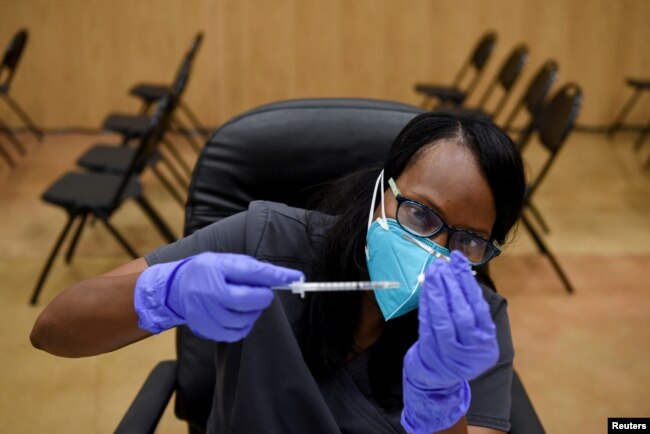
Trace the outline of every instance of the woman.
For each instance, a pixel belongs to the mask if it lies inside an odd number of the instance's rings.
[[[74,357],[105,353],[180,324],[187,324],[195,334],[216,341],[217,382],[208,429],[214,432],[438,432],[496,433],[509,431],[509,403],[513,353],[504,299],[488,288],[481,288],[473,276],[469,265],[482,265],[494,257],[521,213],[525,181],[521,159],[508,137],[488,121],[457,114],[426,113],[413,119],[394,141],[384,168],[362,170],[336,183],[322,203],[321,212],[306,211],[266,202],[253,202],[248,211],[223,220],[108,273],[71,286],[54,299],[37,320],[31,338],[34,346],[58,355]],[[305,277],[309,280],[395,280],[401,288],[363,292],[317,294],[304,298],[270,289]]]

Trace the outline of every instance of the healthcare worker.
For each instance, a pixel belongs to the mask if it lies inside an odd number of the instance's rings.
[[[215,341],[217,379],[207,431],[218,433],[434,433],[497,433],[510,431],[510,392],[514,354],[504,298],[478,282],[471,270],[496,257],[522,211],[525,182],[522,161],[509,137],[490,121],[459,113],[425,113],[414,118],[396,138],[383,168],[365,168],[334,183],[322,199],[319,211],[309,211],[269,202],[252,202],[247,212],[229,217],[101,276],[82,281],[62,291],[43,311],[30,334],[34,346],[59,356],[75,357],[102,354],[185,323],[198,336]],[[309,294],[306,298],[270,288],[304,279],[312,281],[392,280],[401,283],[399,289]]]

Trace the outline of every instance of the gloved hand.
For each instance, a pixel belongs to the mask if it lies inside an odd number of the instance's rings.
[[[407,431],[415,434],[436,432],[453,426],[467,411],[471,398],[471,394],[468,382],[487,370],[497,362],[499,354],[496,329],[491,317],[489,307],[465,257],[458,250],[451,253],[451,263],[436,261],[427,268],[419,302],[419,339],[408,351],[404,359],[403,376],[403,392],[404,408],[400,422]]]
[[[270,305],[274,296],[271,286],[286,284],[303,278],[303,274],[299,271],[264,263],[245,255],[215,253],[207,252],[175,262],[154,265],[144,270],[137,280],[134,297],[135,309],[139,319],[138,326],[154,334],[184,323],[197,335],[204,338],[222,342],[233,342],[243,339],[250,331],[264,309]]]

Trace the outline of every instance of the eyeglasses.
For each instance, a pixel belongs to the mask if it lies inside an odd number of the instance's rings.
[[[472,265],[482,265],[497,256],[501,253],[499,244],[495,241],[488,240],[476,233],[463,229],[455,228],[446,224],[439,214],[428,206],[414,200],[402,196],[392,177],[388,182],[397,202],[396,220],[401,227],[409,233],[418,237],[427,238],[434,237],[444,229],[449,234],[448,243],[448,249],[461,251]]]

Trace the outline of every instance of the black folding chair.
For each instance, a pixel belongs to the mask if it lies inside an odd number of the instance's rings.
[[[650,79],[644,78],[645,79],[627,78],[625,83],[632,88],[633,92],[632,94],[624,105],[614,121],[608,129],[608,136],[612,139],[616,132],[626,127],[625,122],[626,118],[640,98],[643,93],[650,90]],[[641,143],[644,139],[640,139]],[[643,130],[641,135],[643,137]]]
[[[525,212],[522,216],[522,223],[533,239],[540,252],[548,258],[569,293],[573,294],[574,290],[565,273],[557,260],[535,228],[531,224],[526,214],[531,213],[539,222],[543,222],[541,215],[531,201],[534,194],[539,188],[556,159],[569,134],[574,126],[582,104],[582,90],[576,83],[568,83],[558,90],[553,97],[543,108],[538,121],[535,122],[535,129],[540,143],[548,152],[548,156],[535,177],[527,187],[526,196]]]
[[[135,138],[140,137],[146,129],[149,121],[149,117],[148,112],[154,102],[159,99],[144,102],[140,114],[137,115],[112,113],[107,116],[103,123],[103,129],[116,132],[122,135],[124,144]],[[175,87],[180,77],[182,71],[186,71],[189,75],[197,51],[203,38],[202,33],[198,33],[194,39],[192,45],[184,57],[171,86],[165,87],[163,95],[169,92],[170,88]],[[183,125],[175,114],[172,115],[172,123],[182,135],[193,150],[198,153],[200,149],[200,146],[193,137],[191,132],[186,128]],[[179,159],[178,162],[185,170],[189,172],[189,168]],[[179,108],[182,100],[182,94],[179,94]]]
[[[257,108],[234,118],[216,131],[203,149],[194,172],[186,210],[185,235],[189,234],[213,222],[247,209],[252,200],[271,200],[298,207],[306,207],[321,188],[340,176],[365,165],[383,162],[394,139],[407,122],[423,111],[415,107],[394,102],[358,99],[307,99],[274,103]],[[176,333],[178,360],[162,362],[153,370],[117,428],[116,433],[153,433],[171,397],[175,393],[175,413],[178,418],[187,421],[190,433],[205,432],[215,385],[214,343],[197,337],[186,327],[178,327]],[[520,382],[513,380],[513,408],[523,409],[517,422],[513,421],[513,433],[540,433],[541,426]]]
[[[144,115],[148,114],[153,104],[157,102],[171,91],[173,87],[173,81],[172,84],[144,83],[137,84],[130,89],[130,94],[141,99],[143,103],[140,114]],[[183,99],[180,99],[178,103],[179,107],[190,121],[196,130],[202,134],[207,140],[207,129],[203,127],[198,118]],[[199,32],[194,38],[190,47],[179,67],[179,71],[182,69],[184,64],[192,62],[201,44],[203,37],[203,33]],[[180,121],[175,116],[174,121],[181,129],[185,129]]]
[[[526,111],[528,119],[515,142],[521,152],[527,144],[534,130],[534,123],[542,109],[544,102],[558,76],[558,66],[556,61],[552,60],[547,60],[540,68],[529,84],[526,91],[520,100],[513,109],[507,119],[503,126],[504,130],[509,131],[522,109]]]
[[[506,58],[498,72],[481,97],[476,107],[466,108],[466,110],[474,112],[474,114],[488,117],[494,120],[498,117],[505,105],[511,94],[512,89],[518,80],[528,59],[528,49],[524,44],[520,44],[513,49],[508,57]],[[494,95],[497,88],[500,96],[495,99]]]
[[[67,212],[68,218],[46,262],[30,299],[32,305],[36,304],[43,286],[54,260],[74,223],[78,221],[77,228],[69,245],[65,262],[70,262],[88,216],[94,217],[101,221],[104,225],[131,257],[135,258],[139,257],[136,251],[122,234],[110,222],[111,217],[125,201],[131,199],[135,201],[167,242],[175,242],[175,236],[144,196],[138,176],[146,165],[155,149],[169,117],[168,105],[174,103],[175,95],[170,95],[163,100],[152,117],[149,128],[143,136],[125,172],[121,174],[105,173],[88,173],[68,172],[52,184],[41,196],[44,201],[63,208]]]
[[[24,51],[28,38],[28,34],[27,30],[23,29],[16,33],[9,43],[5,51],[4,56],[0,65],[0,96],[18,116],[31,133],[41,142],[44,133],[38,128],[27,114],[18,103],[9,94],[11,84],[15,76],[16,69]],[[0,122],[0,131],[3,131],[22,155],[26,153],[25,148],[12,131],[2,122]]]
[[[435,100],[439,101],[439,105],[445,105],[460,106],[471,95],[479,81],[496,44],[497,36],[495,32],[491,31],[483,35],[468,58],[461,67],[451,85],[448,86],[424,83],[416,84],[415,89],[417,93],[423,94],[423,100],[420,106],[425,109],[431,109],[432,105]],[[468,74],[472,74],[467,85],[463,90],[461,87]]]
[[[77,161],[77,165],[96,172],[105,172],[121,174],[128,170],[134,155],[137,151],[136,148],[106,144],[97,144],[84,153]],[[183,196],[189,187],[189,182],[170,161],[170,157],[166,157],[157,146],[147,165],[165,188],[180,205],[184,207],[185,203]],[[185,65],[180,71],[171,93],[167,93],[163,98],[169,98],[173,95],[181,95],[187,81],[189,67]],[[163,139],[165,133],[168,129],[168,122],[163,126],[160,136],[160,141],[167,151],[176,158],[182,158],[176,149],[169,141]],[[179,99],[175,97],[166,105],[164,119],[170,119],[175,109]],[[163,163],[176,182],[176,188],[158,167],[158,163]]]

